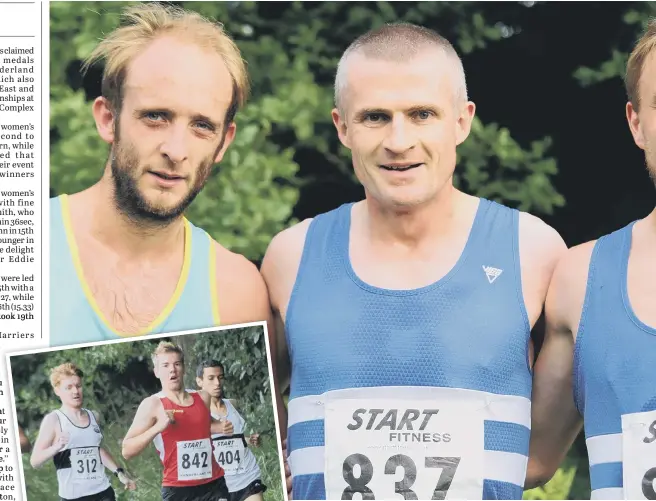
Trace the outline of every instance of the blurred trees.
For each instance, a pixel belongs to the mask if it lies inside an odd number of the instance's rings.
[[[650,19],[656,16],[656,2],[632,2],[627,4],[626,10],[623,17],[624,26],[619,41],[615,43],[610,52],[608,60],[596,67],[580,66],[574,75],[583,86],[593,85],[612,78],[624,78],[628,57],[636,42],[646,28]]]
[[[225,158],[207,186],[189,210],[188,217],[224,245],[256,261],[260,259],[272,236],[293,222],[290,218],[301,189],[310,184],[319,187],[333,178],[354,180],[348,152],[339,144],[330,117],[334,71],[342,52],[357,35],[386,22],[403,20],[435,28],[449,38],[463,54],[481,49],[501,38],[501,28],[488,24],[479,4],[441,2],[401,3],[379,2],[180,2],[181,5],[223,22],[237,42],[247,63],[253,86],[251,101],[237,117],[238,133]],[[51,4],[51,186],[53,194],[77,192],[99,179],[107,156],[107,147],[98,137],[90,111],[90,100],[99,93],[99,71],[92,72],[84,82],[79,74],[80,60],[86,56],[101,36],[116,27],[124,2],[60,2]],[[475,119],[470,138],[459,148],[459,166],[456,182],[467,191],[537,213],[548,214],[565,203],[550,182],[557,170],[556,163],[549,155],[550,138],[537,138],[529,145],[519,145],[507,129]],[[303,174],[299,173],[299,156],[303,156]]]

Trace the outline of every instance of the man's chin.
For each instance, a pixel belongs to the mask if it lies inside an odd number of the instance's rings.
[[[156,218],[163,218],[174,217],[182,212],[185,207],[183,207],[185,198],[184,196],[176,195],[169,193],[164,193],[158,192],[152,196],[148,196],[142,193],[141,205],[144,212],[151,214]]]

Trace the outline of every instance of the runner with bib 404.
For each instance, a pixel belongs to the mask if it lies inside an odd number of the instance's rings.
[[[226,482],[230,495],[230,501],[263,501],[263,494],[267,488],[261,481],[261,472],[255,456],[248,446],[258,446],[260,442],[259,434],[245,435],[245,421],[237,409],[235,400],[224,398],[224,386],[225,376],[223,364],[215,360],[205,360],[198,365],[196,382],[199,388],[211,395],[211,404],[210,409],[213,417],[217,419],[226,419],[233,424],[233,434],[227,434],[216,433],[212,435],[215,458],[224,470]]]

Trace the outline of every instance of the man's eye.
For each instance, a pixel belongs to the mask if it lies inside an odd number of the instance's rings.
[[[426,120],[432,117],[433,115],[434,114],[430,111],[426,110],[421,110],[415,113],[415,117],[421,120]]]
[[[377,123],[377,122],[381,122],[385,120],[386,118],[385,114],[379,113],[370,113],[372,114],[367,114],[365,117],[365,121]]]
[[[159,120],[164,118],[163,114],[159,112],[146,112],[148,113],[144,113],[143,117],[151,121],[159,121]]]

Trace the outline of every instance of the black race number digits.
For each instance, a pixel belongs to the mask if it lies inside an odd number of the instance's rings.
[[[646,499],[652,500],[656,500],[656,492],[654,488],[654,481],[656,478],[656,466],[647,471],[644,476],[642,482],[642,491]]]
[[[188,454],[182,454],[182,469],[190,469],[192,465],[197,468],[208,468],[208,452],[198,452],[193,454],[193,457]]]
[[[240,463],[240,456],[239,451],[231,452],[233,451],[227,451],[224,453],[223,451],[218,454],[217,461],[222,465],[230,465],[234,462]]]
[[[349,456],[344,460],[342,472],[344,479],[349,486],[342,493],[341,500],[352,500],[355,493],[359,493],[363,500],[375,500],[374,492],[367,485],[373,477],[373,465],[367,456],[355,453]],[[417,494],[411,489],[416,480],[417,474],[416,464],[411,458],[402,454],[398,454],[389,458],[385,464],[384,474],[394,475],[399,467],[403,468],[404,475],[400,481],[394,483],[395,493],[400,494],[407,500],[418,500]],[[458,457],[425,457],[425,468],[441,468],[442,470],[431,498],[433,500],[444,500],[449,489],[460,461]],[[360,475],[356,477],[353,470],[357,464],[360,468]]]
[[[341,500],[351,500],[356,492],[361,494],[363,500],[374,500],[375,498],[372,491],[366,485],[371,481],[373,474],[373,466],[369,459],[364,455],[360,454],[352,454],[346,458],[343,464],[343,477],[349,486],[343,491]],[[353,471],[355,465],[360,465],[360,476],[356,478]]]
[[[78,468],[76,472],[80,474],[89,473],[96,473],[97,469],[98,463],[96,459],[78,459],[77,462]]]

